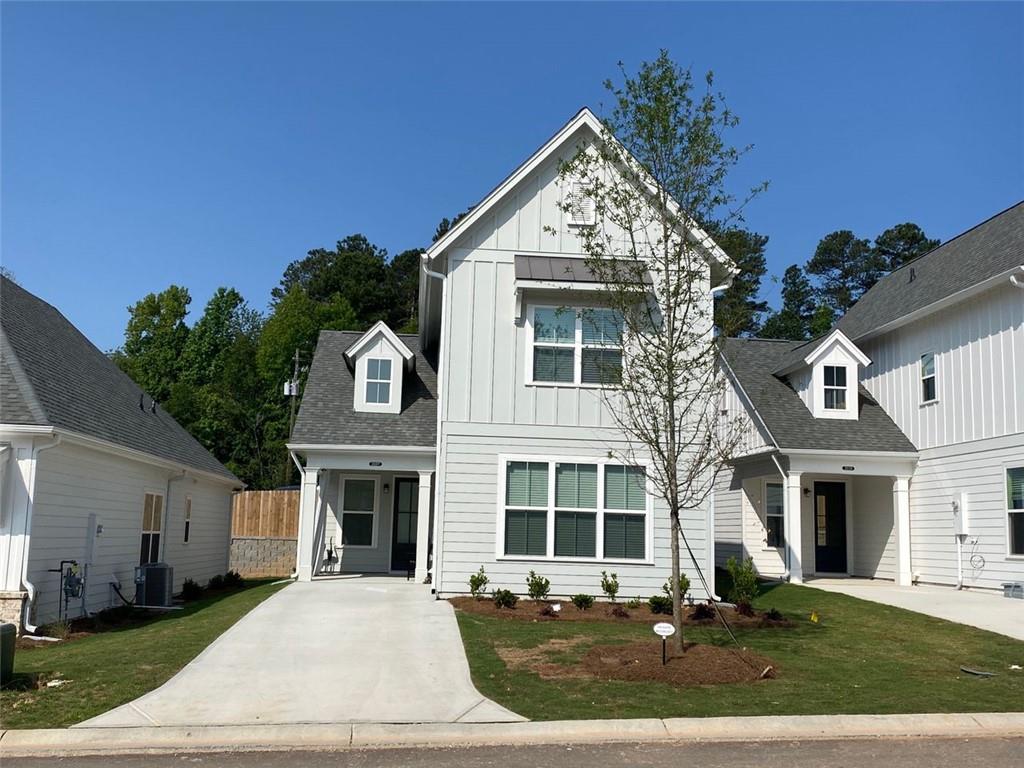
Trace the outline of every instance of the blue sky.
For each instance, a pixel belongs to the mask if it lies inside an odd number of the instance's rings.
[[[847,227],[868,238],[905,219],[919,223],[929,235],[947,239],[1024,197],[1024,3],[776,4],[572,4],[24,3],[4,2],[2,6],[1,241],[3,263],[24,286],[57,306],[104,350],[120,344],[130,302],[174,282],[190,288],[193,320],[218,285],[233,285],[261,310],[288,262],[355,231],[393,252],[428,244],[436,223],[479,199],[585,103],[601,112],[604,78],[615,76],[619,59],[632,68],[664,47],[682,64],[713,71],[742,123],[735,140],[756,145],[733,178],[738,190],[768,178],[772,187],[747,211],[748,226],[769,236],[769,269],[776,274],[808,257],[822,234]],[[779,288],[769,281],[763,293],[775,303]]]

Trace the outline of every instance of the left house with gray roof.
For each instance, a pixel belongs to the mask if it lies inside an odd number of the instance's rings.
[[[0,277],[0,604],[0,619],[28,632],[65,614],[71,618],[108,608],[134,596],[134,571],[141,563],[164,562],[173,567],[175,593],[188,578],[201,583],[227,570],[230,535],[231,494],[242,483],[80,332],[58,310],[5,277]],[[68,601],[66,614],[62,583],[69,561],[85,581],[81,596]]]

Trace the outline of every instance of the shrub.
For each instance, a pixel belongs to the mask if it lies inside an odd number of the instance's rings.
[[[244,580],[240,573],[234,570],[229,570],[224,577],[224,583],[226,587],[242,587]]]
[[[759,590],[756,572],[754,568],[752,557],[739,562],[733,555],[727,562],[726,567],[732,580],[732,590],[730,595],[731,601],[738,604],[742,601],[751,602],[757,597]]]
[[[690,619],[696,621],[710,620],[715,618],[715,611],[711,603],[707,602],[708,603],[700,603],[696,605],[690,615]]]
[[[225,579],[223,575],[215,575],[209,580],[208,585],[208,589],[213,590],[219,590],[224,588],[225,584]]]
[[[679,579],[680,597],[681,601],[683,599],[689,590],[690,586],[690,581],[685,574],[681,574]],[[671,582],[670,578],[663,586],[664,593],[670,598],[672,597]]]
[[[613,603],[619,590],[619,584],[616,572],[609,575],[606,571],[602,571],[601,588],[604,593]]]
[[[672,615],[672,599],[663,595],[654,595],[649,598],[648,603],[651,612],[655,614],[663,614]]]
[[[750,617],[754,616],[754,610],[749,600],[741,599],[736,601],[736,611],[739,615]]]
[[[779,612],[776,608],[772,608],[764,613],[764,620],[772,622],[780,622],[784,621],[784,617],[780,611]]]
[[[487,577],[483,566],[481,565],[478,572],[469,576],[469,586],[471,595],[478,600],[485,592],[485,589],[489,582],[489,578]]]
[[[197,582],[190,578],[187,578],[183,583],[181,592],[181,596],[183,600],[189,601],[197,599],[202,596],[203,590],[201,586]]]
[[[514,609],[518,601],[518,597],[509,590],[504,589],[493,590],[493,601],[496,608],[503,609]]]
[[[620,605],[616,605],[611,608],[610,614],[617,618],[629,618],[629,613]]]
[[[529,597],[534,600],[539,600],[547,598],[550,592],[550,583],[548,579],[538,575],[532,569],[526,579]]]
[[[641,598],[638,596],[631,599],[626,603],[626,607],[630,609],[638,609],[642,606],[643,602]]]
[[[581,593],[571,596],[570,599],[573,605],[579,610],[584,611],[592,607],[594,603],[594,599],[591,595]]]

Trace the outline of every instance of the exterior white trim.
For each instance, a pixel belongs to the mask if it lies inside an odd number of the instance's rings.
[[[289,450],[298,451],[328,451],[342,453],[433,453],[438,449],[432,446],[400,446],[378,445],[364,445],[289,443],[285,445]]]
[[[1018,553],[1013,553],[1011,549],[1011,539],[1010,518],[1011,514],[1020,514],[1024,515],[1024,510],[1013,510],[1009,505],[1009,500],[1007,491],[1008,473],[1010,469],[1024,468],[1024,459],[1016,460],[1005,461],[1002,466],[1001,483],[1001,494],[1003,501],[1004,510],[1005,540],[1005,558],[1012,560],[1024,560],[1024,552]]]
[[[402,340],[382,321],[378,321],[344,352],[345,360],[352,361],[377,333],[381,333],[394,348],[404,359],[407,367],[414,358],[414,354]]]
[[[379,475],[349,473],[340,473],[338,479],[337,512],[339,531],[339,546],[342,550],[347,549],[376,549],[378,545],[379,520],[381,512],[380,508],[381,498],[380,479]],[[370,545],[355,545],[343,543],[344,516],[349,513],[365,515],[369,513],[362,510],[344,510],[344,494],[345,486],[348,480],[371,480],[374,485],[374,497],[372,514],[371,541]],[[389,565],[391,554],[389,548],[387,553]]]

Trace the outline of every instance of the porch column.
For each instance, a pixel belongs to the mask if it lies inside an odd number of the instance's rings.
[[[418,501],[417,512],[417,529],[415,567],[415,580],[419,583],[423,583],[428,573],[430,522],[432,491],[432,471],[419,471]]]
[[[305,467],[302,472],[300,492],[299,515],[297,537],[297,553],[296,574],[299,581],[311,581],[314,571],[315,546],[317,521],[317,503],[318,499],[317,486],[319,469],[315,467]]]
[[[893,506],[894,524],[896,532],[897,555],[896,584],[909,587],[912,583],[912,575],[910,529],[909,490],[910,477],[901,475],[894,478],[893,487]]]
[[[801,473],[792,471],[785,477],[784,490],[785,540],[790,583],[803,583],[803,573],[801,552],[802,548],[802,531],[801,527],[802,517],[802,498]]]

